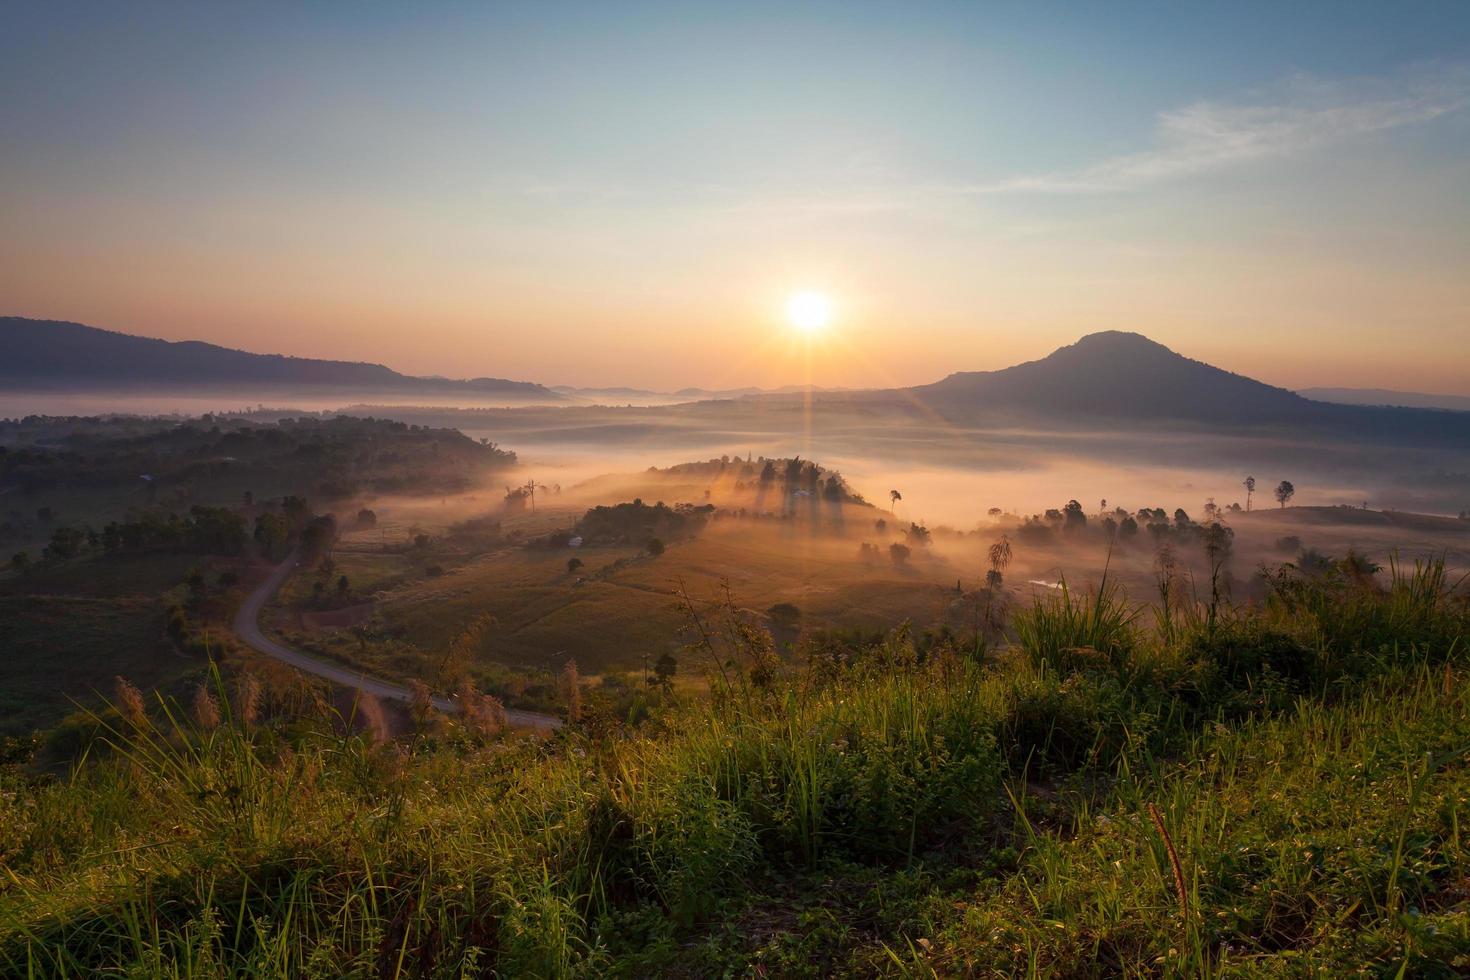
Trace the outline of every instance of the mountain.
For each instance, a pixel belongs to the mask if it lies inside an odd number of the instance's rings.
[[[520,400],[557,401],[562,396],[538,384],[491,378],[455,380],[406,376],[379,364],[256,354],[196,341],[173,342],[135,336],[70,322],[0,316],[0,388],[29,389],[171,387],[329,388],[359,391],[503,396]]]
[[[954,373],[937,382],[905,389],[830,393],[819,396],[822,402],[876,406],[885,403],[893,410],[941,417],[962,425],[1008,418],[1066,424],[1077,428],[1187,426],[1219,432],[1244,429],[1310,430],[1338,441],[1392,442],[1400,445],[1470,447],[1470,414],[1424,408],[1335,404],[1317,400],[1194,360],[1134,332],[1106,331],[1087,336],[1040,359],[993,371]]]
[[[661,391],[624,387],[582,387],[566,385],[554,385],[551,390],[574,398],[599,400],[686,401],[728,400],[757,396],[815,392],[843,391],[847,389],[802,385],[790,385],[773,388],[748,387],[725,389],[709,389],[697,387],[688,387],[670,391]]]
[[[955,373],[935,383],[908,389],[921,402],[936,407],[996,410],[1051,415],[1083,415],[1170,420],[1255,422],[1299,418],[1311,413],[1315,404],[1297,394],[1183,356],[1139,334],[1119,331],[1107,331],[1089,335],[1043,358],[996,371]]]
[[[1373,388],[1308,388],[1297,392],[1310,399],[1326,402],[1355,405],[1390,406],[1465,411],[1470,411],[1470,396],[1398,391]]]

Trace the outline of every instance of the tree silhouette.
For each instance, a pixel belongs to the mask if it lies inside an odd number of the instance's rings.
[[[1253,475],[1248,475],[1242,483],[1247,492],[1246,510],[1250,512],[1251,506],[1252,496],[1256,486],[1256,481]]]
[[[1004,535],[988,547],[988,558],[990,567],[986,577],[988,587],[997,588],[1002,584],[1004,571],[1012,560],[1013,552],[1008,537]]]
[[[584,564],[580,558],[572,557],[567,561],[567,572],[570,574],[575,574]]]
[[[673,680],[678,670],[678,661],[668,653],[664,653],[655,663],[654,668],[655,677],[650,681],[661,687],[666,692],[671,692],[673,687]]]
[[[1275,496],[1283,510],[1288,501],[1295,495],[1295,489],[1293,485],[1290,481],[1282,480],[1275,490]]]
[[[901,494],[898,490],[894,489],[890,491],[891,504],[895,504],[903,499]]]

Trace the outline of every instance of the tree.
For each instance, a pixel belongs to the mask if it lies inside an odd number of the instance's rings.
[[[574,574],[584,566],[584,562],[578,557],[573,557],[568,560],[566,565],[568,574]]]
[[[1284,480],[1280,482],[1275,490],[1275,496],[1283,510],[1288,501],[1293,497],[1296,491],[1293,485],[1290,481]]]
[[[678,661],[668,653],[663,653],[654,664],[654,677],[651,682],[663,688],[667,692],[672,691],[673,681],[678,669]]]
[[[258,516],[255,523],[254,538],[268,557],[277,558],[282,556],[289,537],[290,529],[287,519],[278,513],[268,512]]]
[[[987,514],[992,518],[999,518],[1003,513],[1002,508],[993,506],[988,509]]]
[[[1063,516],[1066,528],[1070,530],[1085,527],[1087,522],[1082,506],[1077,500],[1073,499],[1068,502],[1063,509]]]
[[[895,504],[903,499],[901,494],[898,490],[894,489],[890,491],[891,504]]]
[[[665,544],[657,537],[649,539],[645,547],[650,556],[657,557],[663,554],[665,550]]]
[[[889,550],[890,558],[895,565],[901,566],[906,564],[911,555],[911,548],[901,543],[895,542],[890,545]]]
[[[350,583],[347,575],[343,575],[338,578],[336,587],[339,595],[346,596],[350,589]]]
[[[1003,535],[1000,539],[990,545],[987,552],[990,567],[986,577],[988,587],[997,589],[1003,582],[1003,573],[1013,558],[1013,552],[1011,544],[1007,536]]]
[[[85,535],[81,530],[69,526],[57,527],[52,535],[50,543],[44,550],[45,557],[55,560],[65,561],[77,556],[80,552],[85,540]]]
[[[1248,512],[1251,508],[1252,495],[1256,487],[1256,481],[1253,475],[1248,475],[1243,482],[1243,486],[1247,491],[1246,509]]]
[[[374,527],[377,523],[377,515],[372,509],[364,508],[358,512],[357,519],[357,524],[361,527]]]

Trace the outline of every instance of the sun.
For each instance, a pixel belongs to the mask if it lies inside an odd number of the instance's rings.
[[[824,329],[831,319],[831,304],[828,298],[820,292],[803,290],[792,294],[787,300],[786,311],[788,321],[794,328],[808,334],[814,334]]]

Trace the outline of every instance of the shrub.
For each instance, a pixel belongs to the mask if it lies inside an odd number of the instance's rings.
[[[1030,608],[1019,611],[1013,619],[1018,644],[1035,666],[1045,665],[1060,672],[1093,665],[1098,657],[1115,665],[1120,664],[1134,646],[1137,638],[1134,623],[1141,611],[1128,603],[1119,586],[1105,574],[1097,588],[1083,596],[1075,595],[1064,580],[1054,595],[1039,596]]]

